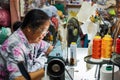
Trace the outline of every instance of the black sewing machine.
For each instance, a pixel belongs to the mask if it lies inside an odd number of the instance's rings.
[[[47,66],[47,75],[48,75],[50,80],[65,80],[65,62],[62,57],[56,56],[58,57],[54,56],[50,56],[48,57]]]

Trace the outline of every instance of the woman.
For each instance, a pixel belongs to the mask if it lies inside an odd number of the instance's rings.
[[[41,10],[36,9],[32,9],[34,10],[29,11],[26,15],[20,28],[15,31],[3,44],[0,49],[2,56],[6,59],[7,65],[7,70],[8,70],[10,74],[9,76],[9,80],[25,80],[24,76],[21,73],[17,65],[17,63],[23,61],[27,70],[29,73],[31,80],[40,80],[44,75],[44,64],[46,61],[47,60],[46,57],[54,47],[50,45],[50,44],[45,41],[42,40],[46,35],[48,31],[50,23],[50,22],[49,18],[47,14]],[[44,56],[45,54],[46,56]],[[2,63],[1,65],[3,65]]]
[[[16,31],[20,26],[21,28],[22,22],[20,21],[16,21],[13,25],[13,31]]]

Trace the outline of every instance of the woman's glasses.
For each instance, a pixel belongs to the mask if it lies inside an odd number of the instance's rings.
[[[45,35],[49,32],[48,29],[41,29],[39,28],[40,33],[41,35]]]

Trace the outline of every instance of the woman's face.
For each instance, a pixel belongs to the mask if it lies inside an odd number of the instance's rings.
[[[46,22],[46,23],[38,28],[38,29],[33,31],[32,29],[31,31],[28,38],[29,43],[38,43],[45,37],[48,32],[48,31],[50,24],[49,20],[47,21]]]

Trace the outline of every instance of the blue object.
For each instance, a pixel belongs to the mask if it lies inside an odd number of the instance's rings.
[[[84,48],[87,48],[88,46],[88,42],[89,44],[90,40],[88,40],[88,35],[86,33],[84,40]]]
[[[62,49],[61,42],[58,40],[54,47],[54,48],[49,55],[50,56],[58,56],[62,57],[62,53],[63,53]]]

